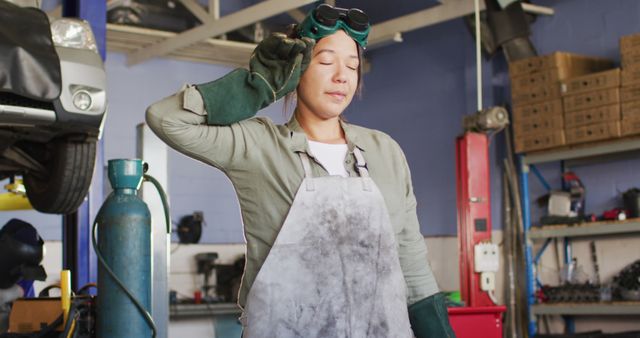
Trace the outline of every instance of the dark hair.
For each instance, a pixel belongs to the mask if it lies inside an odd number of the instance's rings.
[[[364,71],[364,64],[363,55],[364,51],[362,47],[356,43],[358,60],[359,60],[359,65],[357,70],[358,80],[357,79],[356,96],[361,99],[363,90],[362,75]],[[286,95],[284,98],[284,105],[283,112],[286,118],[288,118],[288,108],[293,102],[296,95],[296,89]],[[285,34],[290,38],[300,38],[297,29],[297,25],[293,24],[287,27]]]

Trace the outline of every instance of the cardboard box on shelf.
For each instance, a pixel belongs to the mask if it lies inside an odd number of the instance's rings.
[[[640,100],[635,100],[637,101],[633,101],[623,102],[621,104],[621,113],[622,119],[636,118],[640,118]]]
[[[608,59],[587,56],[564,52],[554,52],[554,53],[542,56],[538,56],[516,61],[509,64],[509,72],[511,77],[515,77],[521,75],[553,68],[566,69],[570,69],[582,71],[582,74],[608,69],[613,67],[613,62]]]
[[[634,101],[640,100],[640,84],[636,85],[628,86],[621,88],[620,97],[621,102],[625,102]]]
[[[619,41],[620,48],[621,52],[625,52],[633,50],[638,49],[640,48],[640,33],[635,33],[637,34],[626,35],[621,37]]]
[[[511,90],[513,94],[518,94],[536,87],[556,85],[559,81],[591,73],[591,69],[587,69],[576,67],[572,67],[568,68],[553,68],[549,69],[513,77],[510,78],[511,82]]]
[[[513,117],[514,121],[523,120],[540,117],[541,116],[549,116],[562,115],[563,111],[562,99],[557,99],[553,100],[535,103],[528,105],[513,105]]]
[[[636,50],[629,51],[627,52],[621,53],[621,65],[623,69],[634,67],[636,67],[640,65],[640,49],[636,49]]]
[[[518,93],[512,93],[512,100],[514,105],[526,105],[543,101],[548,101],[560,98],[561,96],[560,83],[558,82],[551,85],[543,85],[535,87],[532,87],[525,91]]]
[[[622,127],[622,135],[625,136],[635,135],[640,134],[640,117],[635,117],[637,118],[629,118],[623,119],[621,123]]]
[[[563,97],[563,106],[565,113],[571,111],[584,110],[601,106],[620,103],[620,88],[610,88],[608,89],[600,90]]]
[[[563,76],[562,72],[559,68],[555,68],[537,72],[523,75],[510,78],[511,84],[511,89],[512,95],[521,93],[529,90],[532,88],[543,86],[548,86],[557,84],[562,78],[565,78],[569,76]]]
[[[562,95],[573,95],[583,93],[610,88],[620,87],[620,71],[619,67],[614,69],[566,79],[561,81],[561,87]]]
[[[611,122],[587,125],[574,128],[566,128],[566,144],[575,144],[608,139],[616,138],[621,136],[620,121],[614,121],[616,122]]]
[[[534,134],[529,134],[514,138],[515,145],[515,149],[517,153],[540,150],[553,148],[561,146],[565,144],[565,136],[563,130],[555,130],[552,131]]]
[[[554,116],[542,116],[530,118],[528,119],[514,120],[513,126],[514,132],[515,137],[523,136],[525,134],[537,133],[555,130],[564,128],[564,120],[562,115],[556,115]]]
[[[628,86],[636,84],[640,84],[640,64],[638,64],[621,70],[621,86]]]
[[[614,121],[618,121],[621,119],[620,106],[619,104],[614,104],[612,105],[602,106],[584,110],[565,112],[564,116],[565,126],[567,128],[573,128],[585,125],[599,123]]]

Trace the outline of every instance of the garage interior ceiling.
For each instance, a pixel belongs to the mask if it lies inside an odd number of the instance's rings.
[[[250,55],[256,45],[253,43],[239,42],[217,38],[237,29],[251,25],[274,16],[286,13],[292,21],[300,22],[305,16],[306,11],[301,8],[317,1],[311,0],[263,0],[220,17],[220,0],[208,0],[208,5],[202,5],[198,0],[178,0],[202,23],[196,27],[177,33],[119,24],[107,23],[107,50],[114,52],[126,53],[128,66],[135,65],[157,57],[166,57],[181,60],[219,64],[234,67],[246,67]],[[433,0],[429,8],[419,9],[384,21],[372,23],[368,50],[402,42],[402,34],[411,31],[471,14],[474,10],[474,0]],[[553,15],[553,9],[523,2],[523,7],[526,12],[544,15]],[[386,8],[377,8],[384,12],[390,5],[385,1],[370,1],[360,4],[367,6],[377,3]],[[113,8],[128,0],[107,0],[107,9]],[[484,1],[480,0],[480,7],[484,10]],[[334,6],[336,1],[324,1]],[[341,1],[339,5],[344,6],[346,1]],[[362,7],[368,13],[369,9]]]

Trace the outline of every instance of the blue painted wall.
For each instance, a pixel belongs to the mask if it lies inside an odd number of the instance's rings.
[[[345,115],[351,122],[382,130],[393,136],[403,147],[411,167],[423,235],[454,235],[456,231],[455,160],[455,136],[460,134],[462,115],[476,111],[475,59],[474,42],[460,19],[404,34],[402,44],[371,51],[367,56],[371,60],[372,71],[364,77],[365,89],[363,99],[352,104]],[[105,132],[105,158],[132,157],[135,153],[135,125],[143,121],[145,108],[150,103],[179,89],[182,84],[203,82],[222,76],[230,70],[224,67],[166,60],[154,60],[130,68],[125,66],[125,56],[110,53],[107,58],[110,110]],[[555,8],[556,14],[552,17],[539,17],[532,27],[532,39],[540,54],[561,50],[611,58],[619,62],[618,40],[620,36],[640,31],[640,2],[628,0],[543,0],[534,3]],[[169,169],[170,177],[169,188],[174,222],[195,210],[203,211],[207,222],[202,242],[215,243],[243,242],[239,212],[232,187],[226,178],[217,171],[171,151]],[[587,186],[589,211],[598,213],[619,203],[618,193],[633,185],[640,186],[640,159],[576,168],[577,172]],[[484,63],[483,85],[485,106],[503,103],[509,98],[507,68],[501,55]],[[495,229],[501,229],[501,171],[504,146],[502,136],[493,139],[491,150],[492,213]],[[60,239],[60,217],[45,216],[32,212],[15,213],[0,213],[0,222],[17,215],[35,222],[48,239]],[[559,188],[559,164],[551,164],[540,167],[555,187]],[[260,113],[283,123],[282,104],[277,104]],[[532,179],[532,196],[542,195],[543,189]],[[534,209],[534,220],[541,215]]]

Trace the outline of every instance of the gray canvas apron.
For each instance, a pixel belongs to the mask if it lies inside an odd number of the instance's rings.
[[[300,153],[305,176],[278,236],[258,274],[248,295],[243,317],[245,338],[335,337],[342,338],[406,338],[413,337],[410,327],[406,299],[406,286],[400,266],[395,239],[383,196],[368,174],[363,155],[356,147],[354,151],[360,177],[343,178],[338,176],[312,177],[309,157],[304,153]]]

